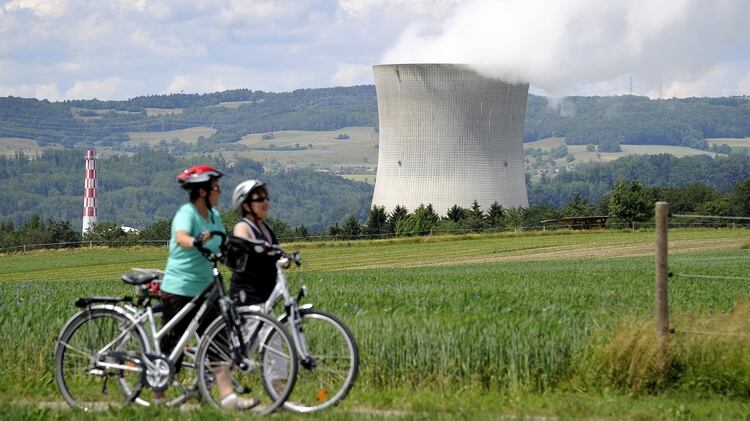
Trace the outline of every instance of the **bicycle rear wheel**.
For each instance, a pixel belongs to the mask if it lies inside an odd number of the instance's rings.
[[[140,331],[132,326],[130,319],[115,310],[104,308],[93,308],[80,313],[68,322],[57,339],[55,354],[55,379],[64,398],[70,406],[80,408],[86,411],[125,405],[141,390],[141,371],[137,362],[147,350],[145,339]],[[109,393],[112,388],[118,389],[119,393]],[[117,367],[106,367],[111,364]]]
[[[302,342],[302,349],[307,348],[308,355],[300,355],[300,369],[294,390],[284,405],[285,409],[300,413],[312,412],[328,408],[337,404],[349,393],[357,377],[359,361],[357,344],[350,330],[336,316],[314,309],[300,310],[301,324],[299,331]]]
[[[206,331],[203,336],[196,355],[198,382],[199,388],[204,399],[216,407],[221,408],[222,393],[218,379],[229,377],[229,383],[236,394],[242,398],[259,400],[259,404],[246,412],[257,414],[269,414],[282,405],[291,392],[296,380],[298,359],[296,351],[287,333],[277,321],[263,314],[254,312],[241,312],[242,325],[241,330],[243,339],[246,343],[246,351],[242,361],[248,366],[244,369],[233,363],[231,342],[236,338],[231,328],[222,317],[217,318]]]

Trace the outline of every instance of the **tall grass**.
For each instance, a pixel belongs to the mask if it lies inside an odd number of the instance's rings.
[[[289,272],[292,286],[308,285],[311,303],[341,317],[351,328],[361,348],[361,370],[356,389],[372,391],[399,388],[457,391],[463,389],[537,391],[616,388],[646,392],[655,390],[649,364],[653,294],[653,257],[566,259],[535,262],[515,261],[488,263],[396,268],[415,262],[413,257],[428,258],[424,247],[448,260],[450,255],[492,255],[500,252],[522,252],[535,245],[576,247],[605,239],[602,245],[618,241],[625,245],[653,239],[641,232],[602,235],[576,234],[534,237],[495,236],[425,244],[413,242],[324,247],[314,245],[302,253],[311,268]],[[0,329],[4,342],[0,349],[0,364],[4,369],[0,387],[3,398],[59,399],[52,373],[54,339],[65,322],[74,312],[73,299],[87,295],[118,295],[132,292],[115,276],[133,266],[160,266],[166,254],[162,248],[56,251],[0,257]],[[699,339],[675,337],[672,388],[679,390],[708,390],[739,395],[748,393],[750,382],[750,362],[742,362],[746,341],[735,337],[703,342]],[[705,324],[704,328],[718,329],[724,320],[733,320],[733,333],[750,333],[740,302],[748,297],[748,285],[739,283],[672,280],[669,289],[675,327],[685,329]],[[679,272],[747,277],[750,250],[735,247],[728,250],[671,255],[672,269]],[[716,230],[676,232],[671,238],[694,239],[721,236]],[[75,276],[76,269],[83,269],[84,276]]]

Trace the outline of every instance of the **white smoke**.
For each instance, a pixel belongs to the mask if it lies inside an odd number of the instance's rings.
[[[728,49],[746,43],[750,24],[750,2],[745,0],[606,0],[470,0],[455,6],[453,13],[440,20],[423,20],[408,27],[393,47],[384,54],[381,63],[467,63],[483,74],[512,82],[528,82],[552,95],[562,95],[579,92],[582,86],[604,86],[614,83],[620,85],[620,93],[627,93],[630,75],[634,78],[640,93],[656,95],[660,87],[680,82],[688,83],[700,79],[714,69]],[[739,73],[737,80],[738,87],[744,75]]]

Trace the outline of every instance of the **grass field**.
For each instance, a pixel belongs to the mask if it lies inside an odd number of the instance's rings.
[[[731,147],[750,147],[750,137],[748,138],[719,138],[707,139],[709,145],[719,145],[726,144]]]
[[[16,138],[0,138],[0,155],[10,156],[14,156],[16,152],[22,152],[28,156],[35,156],[41,154],[45,147],[40,147],[35,140]]]
[[[223,156],[246,157],[260,161],[274,159],[283,164],[295,164],[302,167],[312,164],[324,168],[338,168],[344,166],[352,166],[376,168],[378,157],[378,134],[370,127],[348,127],[333,131],[285,131],[273,132],[273,139],[263,140],[263,134],[253,134],[245,136],[239,143],[257,148],[284,147],[293,147],[297,145],[307,147],[311,144],[313,149],[280,151],[267,150],[256,150],[244,152],[224,152]],[[350,138],[345,140],[334,139],[341,134],[347,134]]]
[[[163,115],[178,114],[183,114],[183,108],[145,108],[146,113],[148,117]]]
[[[363,182],[374,185],[375,184],[376,174],[374,173],[366,173],[364,174],[341,174],[341,177],[354,181]]]
[[[634,155],[652,155],[665,153],[680,157],[696,155],[707,155],[714,156],[717,154],[710,152],[686,147],[659,145],[621,145],[622,152],[604,153],[592,152],[586,151],[586,145],[567,145],[569,153],[573,154],[577,162],[610,162],[625,156]],[[549,150],[560,146],[565,145],[565,139],[560,137],[553,137],[531,142],[524,143],[524,149],[535,148],[540,148],[543,150]],[[565,161],[561,158],[560,163]]]
[[[129,140],[123,144],[127,145],[146,144],[154,146],[159,144],[162,139],[169,141],[176,139],[187,143],[194,144],[200,136],[207,138],[215,133],[217,130],[209,127],[193,127],[191,128],[159,132],[128,132]]]
[[[319,414],[317,418],[358,419],[362,417],[467,418],[546,416],[612,418],[741,417],[750,413],[750,362],[746,357],[749,342],[745,337],[674,336],[670,384],[656,384],[653,372],[653,297],[654,285],[653,232],[529,233],[416,238],[369,241],[288,244],[288,248],[301,250],[305,265],[289,272],[292,285],[307,284],[310,302],[340,316],[353,330],[361,349],[361,372],[353,393],[337,408]],[[0,326],[5,342],[0,352],[4,375],[0,381],[0,411],[19,417],[73,417],[81,414],[37,407],[38,402],[61,401],[51,373],[54,337],[74,310],[70,302],[82,295],[116,295],[130,292],[117,276],[131,267],[164,267],[166,248],[145,248],[59,250],[0,256]],[[671,321],[678,330],[718,330],[750,335],[748,282],[699,281],[676,277],[670,281]],[[697,230],[677,229],[670,232],[670,269],[676,273],[749,277],[750,230]],[[204,418],[218,415],[207,409],[181,414],[172,410],[131,408],[98,414],[104,418],[180,417]]]

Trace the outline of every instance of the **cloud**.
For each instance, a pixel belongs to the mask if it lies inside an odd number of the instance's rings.
[[[714,65],[707,71],[687,80],[675,80],[664,83],[660,89],[655,89],[648,92],[648,96],[655,97],[659,96],[668,97],[674,96],[681,97],[694,97],[743,95],[750,95],[750,60],[734,62],[721,62]]]
[[[110,77],[102,80],[90,80],[76,81],[71,88],[65,92],[65,99],[78,99],[82,98],[87,99],[97,98],[101,99],[112,98],[128,98],[127,92],[139,92],[142,88],[142,82],[125,80],[118,77]]]
[[[748,35],[746,18],[750,15],[750,3],[743,0],[727,0],[719,2],[705,2],[698,0],[667,0],[655,3],[647,0],[572,0],[561,2],[554,0],[532,0],[524,2],[509,0],[470,0],[457,7],[454,13],[442,20],[415,23],[404,30],[399,39],[381,58],[383,63],[414,62],[448,62],[467,63],[486,75],[514,82],[529,82],[555,95],[574,92],[582,86],[614,80],[633,73],[644,83],[653,86],[664,80],[691,80],[707,72],[728,46]]]
[[[61,93],[56,84],[53,83],[49,84],[25,84],[17,86],[8,86],[0,84],[0,96],[33,97],[31,98],[47,99],[53,101],[65,99],[64,95]]]
[[[367,84],[373,84],[373,78],[372,65],[366,64],[338,63],[335,72],[330,79],[331,83],[336,86],[345,86]]]
[[[220,14],[222,20],[232,23],[236,22],[265,20],[288,16],[299,12],[303,6],[303,2],[290,2],[279,0],[229,0],[229,4],[222,7]]]
[[[3,10],[7,12],[14,12],[27,11],[39,18],[50,19],[55,19],[61,17],[67,12],[68,6],[68,1],[64,0],[12,0],[3,5]]]
[[[192,42],[191,40],[182,38],[172,34],[156,35],[143,30],[137,30],[130,34],[130,40],[135,48],[142,48],[157,55],[168,58],[173,57],[186,57],[205,56],[207,52],[207,48],[200,43]]]
[[[397,11],[401,14],[443,16],[457,5],[460,4],[460,0],[339,0],[338,3],[340,8],[348,14],[355,15],[365,15],[380,10],[388,9],[391,11]]]
[[[169,83],[164,93],[171,93],[182,92],[189,93],[222,91],[230,89],[247,88],[255,90],[278,91],[287,91],[307,86],[317,80],[314,72],[302,70],[286,70],[274,71],[270,68],[267,72],[237,66],[217,65],[210,65],[195,70],[194,72],[175,75]]]

